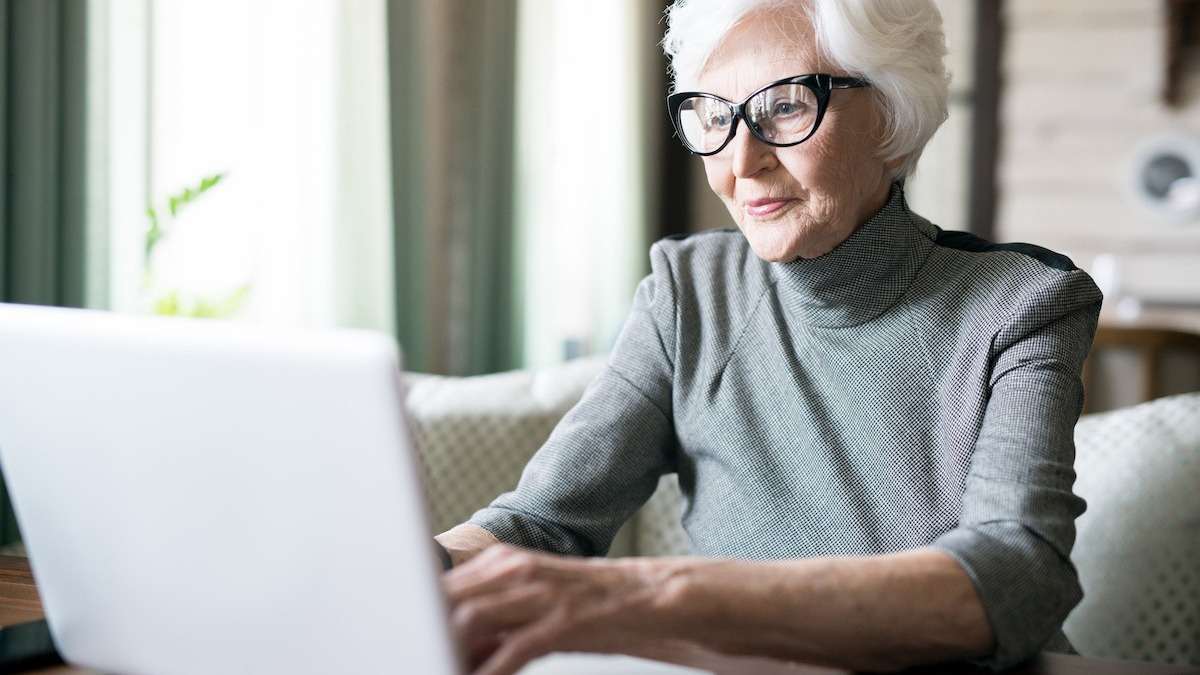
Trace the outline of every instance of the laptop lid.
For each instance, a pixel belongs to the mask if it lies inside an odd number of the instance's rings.
[[[450,637],[417,463],[403,409],[396,344],[389,336],[362,331],[274,329],[217,321],[120,315],[94,311],[0,305],[0,461],[55,640],[67,661],[106,671],[168,675],[227,673],[459,673],[463,668]]]

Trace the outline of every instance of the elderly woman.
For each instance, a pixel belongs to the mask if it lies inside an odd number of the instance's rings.
[[[679,640],[717,649],[869,670],[962,658],[1002,667],[1063,644],[1060,625],[1082,595],[1069,556],[1083,501],[1073,494],[1073,427],[1083,403],[1079,373],[1094,330],[1101,298],[1092,281],[1062,256],[1028,245],[994,245],[968,234],[943,231],[907,209],[902,183],[947,112],[947,84],[940,16],[930,0],[679,0],[670,10],[665,47],[673,59],[676,92],[667,101],[681,141],[703,159],[710,186],[727,206],[738,228],[661,241],[651,249],[652,271],[639,287],[630,317],[605,369],[531,462],[516,489],[438,539],[458,565],[445,576],[458,629],[486,674],[512,673],[530,658],[555,650],[635,651],[649,644]],[[651,495],[661,474],[677,472],[683,494],[683,521],[695,558],[613,560],[568,558],[604,554],[619,526]]]

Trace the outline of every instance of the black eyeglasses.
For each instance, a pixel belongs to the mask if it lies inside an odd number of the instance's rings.
[[[869,82],[859,78],[834,76],[826,74],[807,74],[784,79],[767,85],[752,93],[740,103],[734,103],[715,95],[701,92],[681,92],[668,96],[667,104],[677,135],[691,152],[704,156],[719,153],[735,137],[739,117],[743,119],[754,136],[768,145],[779,147],[793,146],[810,138],[817,130],[824,116],[832,90],[870,86]]]

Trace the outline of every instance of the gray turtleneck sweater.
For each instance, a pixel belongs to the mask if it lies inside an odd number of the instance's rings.
[[[505,542],[576,555],[603,555],[618,528],[652,494],[662,473],[677,472],[683,495],[683,522],[694,554],[764,559],[833,555],[872,555],[931,545],[954,557],[976,583],[999,645],[989,663],[1003,667],[1033,654],[1053,638],[1082,593],[1069,557],[1083,501],[1073,494],[1073,428],[1083,403],[1079,374],[1096,325],[1101,296],[1089,277],[1060,255],[1028,245],[997,246],[963,233],[943,231],[908,210],[898,185],[885,208],[831,253],[816,259],[774,265],[757,258],[738,231],[717,231],[661,241],[651,249],[652,272],[638,287],[633,309],[606,367],[527,467],[517,488],[471,518]]]

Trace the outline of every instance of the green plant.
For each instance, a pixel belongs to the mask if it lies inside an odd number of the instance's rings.
[[[207,299],[176,289],[157,289],[153,265],[154,253],[159,244],[174,230],[175,219],[181,210],[215,187],[227,176],[224,172],[203,177],[198,184],[168,196],[161,210],[152,203],[147,205],[149,224],[145,237],[143,273],[143,285],[150,298],[149,311],[154,314],[199,317],[226,317],[235,313],[249,296],[251,284],[244,284],[225,296],[217,299]]]

